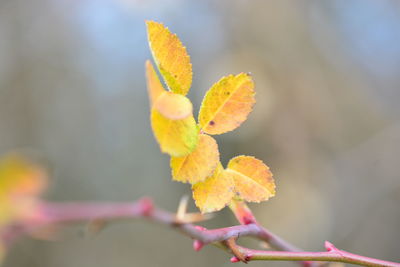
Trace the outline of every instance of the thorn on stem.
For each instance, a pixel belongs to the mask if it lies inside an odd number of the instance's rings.
[[[333,251],[337,251],[338,250],[333,244],[328,241],[325,241],[325,244],[324,244],[327,251],[329,252]]]
[[[177,219],[180,220],[184,220],[187,209],[189,198],[187,195],[185,195],[181,197],[178,208],[176,215]]]

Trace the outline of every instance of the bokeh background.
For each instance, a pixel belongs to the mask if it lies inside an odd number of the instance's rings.
[[[160,153],[150,129],[148,100],[145,87],[144,61],[150,57],[146,36],[144,19],[152,19],[163,22],[179,35],[191,55],[194,71],[194,80],[190,95],[197,110],[207,89],[223,75],[241,72],[252,72],[256,84],[257,104],[246,122],[237,130],[218,137],[223,164],[237,154],[253,155],[267,162],[276,176],[277,196],[265,203],[252,206],[260,222],[274,232],[307,250],[322,250],[324,240],[329,240],[339,247],[353,252],[400,262],[400,173],[399,169],[400,133],[400,1],[348,0],[325,1],[205,0],[201,1],[177,0],[0,0],[0,152],[4,153],[15,148],[33,150],[47,160],[52,177],[50,189],[45,197],[54,201],[86,200],[111,201],[131,201],[145,195],[151,196],[164,208],[174,211],[181,196],[191,192],[188,186],[171,181],[168,158]],[[192,250],[190,240],[162,226],[139,221],[112,225],[96,236],[86,236],[83,226],[70,227],[56,242],[37,241],[26,238],[18,242],[6,260],[5,267],[198,266],[231,266],[228,254],[209,246],[197,254]],[[226,209],[206,225],[210,227],[219,227],[237,224],[232,215]],[[248,266],[295,266],[291,263],[253,262]],[[258,245],[244,240],[243,244]]]

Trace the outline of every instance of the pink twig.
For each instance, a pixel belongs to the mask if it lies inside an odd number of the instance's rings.
[[[121,219],[132,219],[143,218],[174,227],[195,240],[195,249],[198,250],[203,246],[208,244],[221,242],[225,243],[229,240],[233,240],[243,236],[251,236],[268,242],[281,249],[286,249],[289,251],[269,251],[255,250],[235,245],[236,255],[239,251],[245,257],[246,261],[259,260],[302,261],[332,261],[356,264],[367,266],[379,266],[400,267],[399,263],[392,262],[375,259],[362,256],[343,251],[338,249],[328,242],[325,244],[327,251],[323,252],[313,252],[293,251],[295,247],[284,241],[277,236],[272,234],[262,227],[258,225],[255,220],[247,224],[209,230],[189,223],[183,223],[176,219],[176,215],[155,207],[150,199],[145,198],[136,202],[130,203],[42,203],[42,209],[45,220],[25,228],[21,227],[18,234],[29,233],[44,227],[56,224],[65,224],[79,222],[98,220],[110,221]],[[237,258],[232,258],[231,261],[236,262]]]
[[[239,247],[241,253],[245,254],[247,260],[273,260],[282,261],[280,260],[289,261],[319,261],[340,262],[360,265],[369,266],[386,266],[399,267],[400,263],[391,262],[367,257],[350,253],[336,248],[330,243],[326,241],[328,251],[324,252],[297,252],[275,251],[262,251]]]

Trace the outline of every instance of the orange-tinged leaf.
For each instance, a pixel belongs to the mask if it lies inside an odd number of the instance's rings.
[[[212,174],[216,167],[219,162],[219,154],[217,142],[210,136],[204,134],[200,134],[198,143],[195,150],[187,156],[181,157],[172,157],[170,164],[172,170],[172,174],[173,180],[186,183],[187,182],[193,184],[202,181]]]
[[[241,123],[245,121],[255,102],[254,84],[249,74],[241,73],[235,76],[231,75],[224,77],[210,88],[203,100],[199,114],[199,125],[203,132],[210,134],[221,134],[233,130],[238,127]]]
[[[145,64],[147,83],[147,88],[149,96],[150,102],[150,106],[152,107],[153,105],[161,94],[162,94],[166,91],[161,83],[155,70],[152,64],[148,59]]]
[[[165,92],[159,96],[157,100],[154,104],[154,108],[160,112],[161,114],[170,119],[175,120],[183,119],[189,117],[193,111],[193,107],[191,101],[186,97],[182,95],[171,92]]]
[[[151,123],[154,135],[160,146],[161,151],[168,154],[172,156],[179,157],[185,156],[189,154],[195,149],[198,139],[198,128],[192,114],[184,119],[178,120],[174,120],[167,118],[155,109],[153,108],[151,112]]]
[[[234,190],[233,192],[234,185],[232,180],[230,176],[226,175],[221,164],[219,163],[212,176],[208,177],[205,181],[196,183],[192,187],[193,192],[193,196],[196,205],[202,213],[212,212],[220,210],[226,206],[231,200],[234,195]]]
[[[267,200],[271,197],[275,195],[275,184],[271,173],[268,166],[265,165],[262,161],[250,156],[238,156],[230,160],[227,167],[225,171],[227,175],[233,179],[235,186],[235,190],[239,195],[243,199],[250,202],[258,202]]]
[[[157,66],[167,85],[171,91],[184,95],[188,94],[192,81],[192,66],[190,62],[190,58],[185,48],[177,36],[169,31],[163,24],[152,21],[146,21],[149,43],[152,54]]]

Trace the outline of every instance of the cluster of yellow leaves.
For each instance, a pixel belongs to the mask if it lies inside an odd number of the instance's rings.
[[[266,200],[275,195],[275,185],[269,168],[261,161],[253,157],[245,156],[239,156],[230,160],[225,170],[220,162],[217,141],[209,135],[222,134],[235,129],[245,121],[255,102],[254,82],[249,74],[243,73],[223,77],[209,89],[204,98],[200,110],[197,124],[193,116],[193,106],[189,99],[185,96],[189,91],[192,81],[192,67],[188,53],[178,37],[162,24],[152,21],[147,21],[148,40],[155,64],[169,90],[165,90],[151,61],[146,61],[146,67],[147,85],[151,109],[151,124],[156,139],[160,146],[161,151],[170,155],[173,180],[191,184],[195,203],[203,213],[220,210],[230,203],[235,196],[247,201],[258,202]]]

